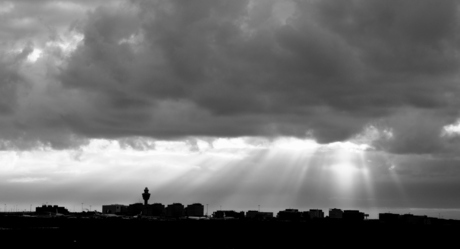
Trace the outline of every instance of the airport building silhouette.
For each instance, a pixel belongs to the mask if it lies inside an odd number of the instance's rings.
[[[186,207],[180,203],[176,203],[170,204],[165,207],[162,203],[147,204],[150,198],[150,194],[147,186],[142,194],[144,203],[139,203],[129,204],[128,206],[119,204],[103,205],[102,210],[103,214],[131,215],[156,216],[162,216],[176,218],[187,216],[198,217],[204,217],[204,207],[202,204],[198,203],[191,204]]]
[[[139,215],[146,216],[153,216],[170,218],[193,217],[204,217],[204,204],[196,203],[185,206],[180,203],[173,203],[166,206],[160,203],[148,204],[151,195],[148,188],[146,187],[141,195],[145,203],[139,203],[129,204],[128,206],[119,204],[103,205],[102,210],[104,214],[128,215],[133,216]],[[212,213],[212,218],[221,219],[241,219],[245,218],[250,219],[264,220],[273,219],[274,217],[273,212],[263,212],[252,210],[245,212],[239,212],[232,210],[218,210]],[[323,219],[325,218],[324,212],[319,209],[311,209],[308,211],[300,211],[296,209],[286,209],[277,213],[276,218],[280,220],[289,220],[293,221],[298,220]],[[368,217],[367,215],[357,210],[342,210],[335,208],[329,210],[329,218],[349,220],[357,221],[361,221]]]
[[[199,203],[195,203],[185,206],[180,203],[173,203],[166,206],[160,203],[148,204],[150,196],[148,188],[145,188],[142,194],[145,203],[137,203],[126,205],[119,204],[103,205],[102,208],[104,214],[113,214],[135,216],[139,215],[146,216],[170,218],[199,217],[218,219],[236,219],[261,220],[271,220],[294,221],[317,220],[326,219],[331,220],[354,221],[354,222],[367,220],[368,215],[358,210],[343,210],[336,208],[329,209],[327,217],[322,209],[311,209],[307,211],[300,211],[297,209],[287,209],[279,211],[276,216],[271,212],[262,212],[254,210],[250,210],[246,212],[230,210],[218,210],[213,212],[211,218],[204,214],[204,205]],[[378,219],[382,223],[426,224],[442,223],[443,219],[433,218],[425,216],[406,214],[402,215],[389,213],[380,213]],[[37,206],[37,212],[49,212],[50,210],[54,212],[57,206],[44,206],[40,208]],[[58,207],[59,213],[65,213],[65,211]]]

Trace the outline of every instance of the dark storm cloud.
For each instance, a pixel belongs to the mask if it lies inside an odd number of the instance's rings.
[[[52,91],[61,96],[72,94],[73,98],[57,112],[47,114],[62,128],[86,137],[113,138],[135,136],[148,136],[158,138],[174,138],[192,136],[264,136],[291,135],[305,137],[307,133],[323,143],[350,139],[370,125],[393,131],[392,139],[374,141],[377,148],[397,153],[435,153],[452,150],[453,145],[440,136],[443,126],[453,123],[458,116],[457,83],[459,61],[458,6],[456,1],[283,1],[226,1],[220,0],[133,1],[99,7],[88,13],[87,18],[72,23],[72,30],[83,34],[83,41],[60,68],[56,75],[49,76],[57,81]],[[66,2],[71,3],[89,6],[89,2]],[[26,7],[33,2],[20,1]],[[62,103],[64,97],[53,104]]]
[[[123,109],[131,107],[131,103],[139,104],[124,115],[138,113],[143,117],[148,117],[150,112],[161,114],[163,105],[169,109],[165,115],[181,116],[183,111],[187,111],[187,116],[201,116],[198,120],[178,118],[170,120],[175,124],[167,124],[166,129],[157,125],[148,128],[153,136],[212,135],[225,136],[286,134],[304,136],[306,131],[324,126],[333,129],[336,136],[326,135],[316,137],[328,141],[342,139],[361,130],[359,126],[336,126],[323,116],[333,114],[333,110],[328,109],[325,96],[330,91],[342,92],[342,89],[331,89],[339,78],[350,81],[354,77],[353,72],[357,66],[344,60],[353,56],[346,44],[333,40],[333,36],[312,25],[304,26],[300,19],[291,25],[283,25],[274,20],[271,11],[275,2],[257,2],[252,9],[248,9],[249,1],[195,1],[190,7],[181,1],[148,1],[139,3],[141,10],[131,12],[118,9],[97,9],[89,18],[88,25],[81,28],[85,38],[84,45],[77,50],[61,76],[62,81],[66,86],[100,94],[105,108],[121,110],[113,114],[123,118]],[[119,42],[137,36],[139,41],[132,44]],[[119,123],[114,122],[115,127],[101,126],[106,131],[119,128]],[[260,13],[260,9],[269,10],[268,14]],[[232,121],[241,125],[227,125]],[[130,118],[124,118],[123,122],[129,123]],[[131,127],[137,126],[135,120]]]
[[[321,1],[318,5],[318,17],[326,28],[338,34],[349,43],[365,53],[363,59],[367,62],[372,64],[374,68],[388,72],[398,72],[404,74],[414,73],[421,74],[432,74],[456,71],[458,64],[456,52],[458,48],[458,3],[454,1],[435,1],[431,0],[417,1],[342,1],[338,3],[334,1]]]
[[[27,57],[32,51],[32,49],[29,44],[21,50],[15,53],[8,53],[0,51],[0,115],[5,116],[9,116],[13,115],[17,107],[18,101],[18,92],[20,88],[27,88],[28,84],[27,80],[20,74],[19,69],[20,65]]]

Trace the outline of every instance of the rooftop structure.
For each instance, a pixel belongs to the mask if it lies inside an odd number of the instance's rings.
[[[144,189],[144,193],[142,195],[144,202],[145,207],[147,204],[148,206],[148,201],[150,197],[150,194],[148,189],[147,187]]]

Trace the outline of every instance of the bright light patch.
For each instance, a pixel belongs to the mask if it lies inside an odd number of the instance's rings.
[[[441,136],[448,137],[452,137],[460,135],[460,121],[459,119],[456,123],[444,126],[441,132]]]
[[[214,140],[212,143],[212,147],[215,149],[247,149],[256,148],[257,146],[252,145],[246,142],[244,138],[233,138],[229,139],[225,138],[221,138]]]
[[[356,144],[352,142],[340,142],[334,143],[325,146],[325,152],[330,155],[325,166],[331,174],[335,182],[334,186],[336,190],[337,195],[341,201],[343,206],[350,206],[354,205],[353,196],[355,192],[354,188],[362,184],[364,179],[365,186],[369,195],[372,195],[372,190],[370,184],[369,173],[366,168],[364,155],[363,154],[368,148],[368,146],[364,144]]]
[[[58,39],[56,40],[47,42],[46,45],[48,47],[57,47],[67,56],[71,54],[78,46],[80,42],[84,40],[84,35],[80,33],[75,32],[71,32],[69,33],[64,35],[64,34]]]
[[[200,151],[204,151],[210,149],[211,147],[209,143],[201,140],[198,140],[197,142],[197,146]]]
[[[43,52],[42,50],[35,48],[34,48],[33,52],[32,52],[28,55],[27,60],[28,61],[32,63],[36,62],[39,59]]]
[[[373,147],[367,144],[358,144],[353,142],[347,141],[345,142],[336,142],[325,145],[323,146],[335,150],[355,151],[364,151]]]
[[[155,150],[161,152],[190,152],[190,145],[188,144],[184,141],[156,141],[155,144]]]
[[[337,179],[339,187],[344,191],[349,191],[349,189],[353,184],[354,177],[358,170],[354,164],[353,159],[351,154],[345,151],[337,151],[335,157],[335,162],[329,167],[332,171]]]
[[[115,141],[102,139],[91,139],[90,143],[86,146],[82,148],[83,151],[88,152],[114,152],[119,150],[119,145]]]
[[[307,150],[315,150],[321,146],[313,140],[305,139],[306,140],[294,138],[283,138],[276,140],[273,144],[274,149],[279,149],[292,151]]]
[[[353,165],[350,163],[346,162],[344,163],[340,163],[332,166],[331,169],[338,175],[340,179],[345,185],[349,185],[351,182],[353,174],[357,172],[357,168]]]
[[[16,152],[6,151],[1,151],[0,154],[0,163],[1,167],[0,168],[0,172],[6,172],[11,171],[14,169],[19,157],[18,158],[18,154]]]

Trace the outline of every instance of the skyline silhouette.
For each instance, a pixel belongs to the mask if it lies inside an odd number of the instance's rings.
[[[193,217],[216,218],[220,219],[228,217],[239,219],[258,217],[264,219],[294,220],[315,219],[325,219],[323,218],[363,221],[369,219],[394,222],[399,220],[399,222],[407,222],[418,217],[420,224],[430,224],[431,220],[460,220],[460,219],[442,216],[440,211],[436,217],[421,213],[415,214],[410,212],[404,213],[379,212],[377,217],[373,217],[359,210],[341,209],[336,207],[327,209],[328,213],[320,209],[311,209],[303,211],[298,209],[288,208],[274,212],[261,211],[258,204],[258,210],[240,210],[222,209],[222,205],[214,211],[209,212],[209,204],[194,203],[185,206],[178,202],[166,205],[157,202],[152,204],[148,203],[151,195],[147,186],[141,194],[144,203],[139,202],[128,204],[104,204],[100,209],[91,205],[89,209],[84,208],[84,203],[81,203],[81,213],[74,210],[69,211],[66,207],[45,203],[32,209],[32,203],[29,210],[22,210],[15,205],[8,210],[7,204],[4,204],[4,209],[0,210],[0,214],[28,217],[37,217],[29,214],[49,216],[71,216],[80,213],[80,214],[89,213],[94,217],[98,217],[98,214],[104,217],[153,217],[174,218]]]

